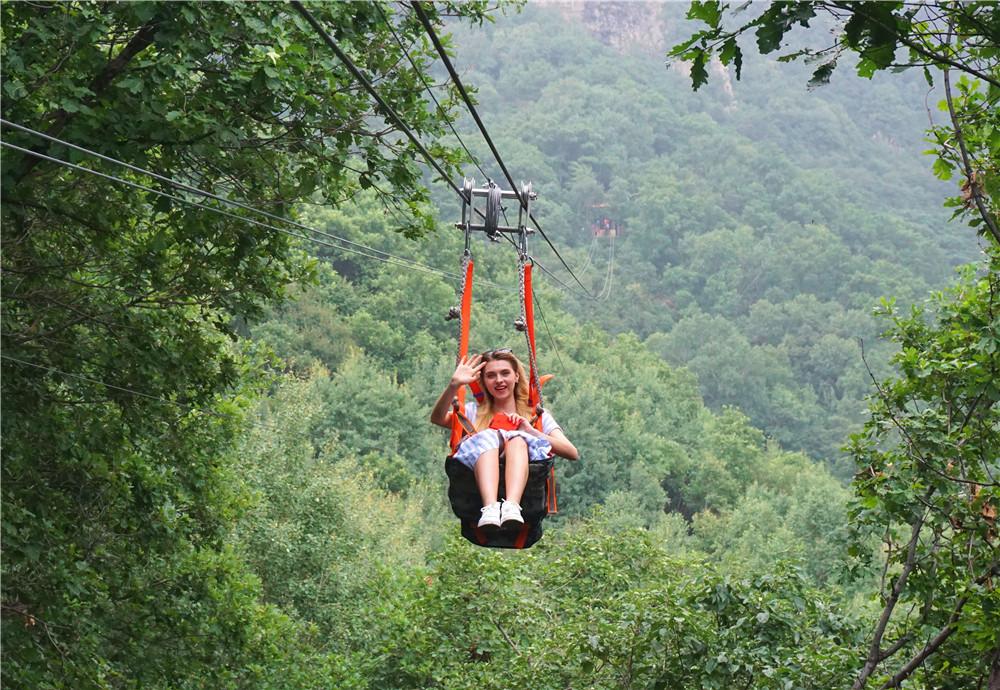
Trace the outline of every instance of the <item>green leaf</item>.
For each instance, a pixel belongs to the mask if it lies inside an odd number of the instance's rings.
[[[730,36],[724,43],[720,55],[721,62],[725,65],[733,64],[735,68],[735,75],[737,80],[740,80],[743,59],[742,52],[737,43],[735,36]]]
[[[954,165],[943,158],[938,157],[935,161],[932,167],[935,176],[942,180],[948,180],[952,178],[954,169]]]
[[[703,39],[709,39],[715,36],[715,32],[702,31],[694,34],[687,40],[672,47],[668,55],[672,57],[686,57],[685,55],[693,45]]]
[[[756,32],[757,42],[758,48],[762,54],[767,54],[781,47],[781,42],[787,29],[787,25],[780,21],[771,20],[763,23],[759,26]]]
[[[857,48],[861,42],[861,38],[866,29],[866,25],[867,17],[861,12],[853,12],[844,27],[844,38],[848,45],[852,47]]]
[[[718,0],[693,0],[690,5],[686,16],[689,19],[701,20],[713,28],[718,28],[721,18],[723,10],[722,3]]]
[[[856,73],[863,78],[871,79],[879,67],[874,61],[866,57],[859,60],[856,69]]]
[[[694,90],[698,90],[703,85],[707,83],[708,77],[706,66],[708,57],[707,52],[703,49],[696,49],[695,55],[691,64],[691,77]]]
[[[815,87],[828,84],[837,64],[837,60],[833,59],[821,65],[813,72],[812,76],[808,82],[808,86]]]
[[[134,94],[138,94],[142,92],[143,88],[143,80],[138,76],[129,76],[117,82],[117,86]]]
[[[796,60],[800,57],[810,55],[810,51],[806,50],[801,50],[795,52],[780,56],[776,60],[780,63],[787,63],[792,62]]]

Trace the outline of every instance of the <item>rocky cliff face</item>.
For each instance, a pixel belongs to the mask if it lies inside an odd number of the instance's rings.
[[[662,54],[668,46],[665,37],[664,4],[660,2],[624,1],[616,2],[598,2],[583,0],[574,0],[557,5],[563,15],[581,22],[601,41],[623,52],[636,50],[653,54]]]
[[[554,4],[567,20],[580,22],[598,39],[621,52],[640,52],[664,58],[672,45],[688,35],[683,24],[686,4],[678,3],[668,4],[663,2],[573,0]],[[713,58],[708,68],[712,73],[712,79],[719,84],[731,101],[735,99],[730,74],[717,58]],[[669,67],[687,75],[691,65],[675,59]]]

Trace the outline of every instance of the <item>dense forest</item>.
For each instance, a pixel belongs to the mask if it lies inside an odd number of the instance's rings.
[[[723,3],[424,4],[506,163],[539,191],[533,209],[557,256],[537,233],[528,246],[538,262],[538,346],[547,404],[583,457],[557,465],[559,511],[545,519],[545,537],[528,551],[480,550],[462,539],[446,497],[446,438],[427,416],[454,368],[458,325],[443,318],[458,301],[461,203],[439,176],[504,179],[411,4],[349,3],[76,3],[2,4],[3,252],[2,679],[9,687],[90,688],[1000,688],[1000,555],[994,523],[1000,492],[1000,273],[996,209],[1000,152],[1000,14],[992,4],[776,2],[741,12]],[[524,357],[514,249],[477,237],[472,349],[509,346]],[[385,99],[377,104],[305,16],[311,12]],[[443,168],[430,170],[404,126]]]
[[[936,180],[924,156],[927,86],[920,74],[882,75],[868,84],[841,73],[830,85],[805,93],[808,71],[749,58],[745,70],[761,77],[742,83],[711,83],[693,96],[683,71],[663,68],[663,54],[655,49],[683,39],[682,6],[646,7],[643,12],[611,14],[603,20],[622,31],[661,15],[662,34],[647,32],[648,49],[622,55],[590,37],[582,22],[560,22],[557,12],[547,23],[533,7],[471,39],[478,48],[461,50],[473,67],[469,74],[504,148],[517,153],[530,179],[548,181],[539,219],[562,230],[566,243],[590,247],[593,205],[623,224],[628,236],[616,244],[614,289],[598,306],[586,301],[566,307],[611,332],[634,332],[667,361],[696,372],[704,401],[713,409],[734,405],[785,448],[802,450],[849,475],[851,466],[837,464],[845,437],[861,420],[870,380],[858,355],[858,337],[873,346],[872,363],[886,361],[889,351],[875,344],[881,327],[870,314],[882,296],[894,296],[901,305],[918,301],[949,279],[953,265],[973,260],[978,249],[960,229],[949,225],[941,201],[951,189]],[[605,240],[593,264],[594,294],[602,287],[609,253]],[[533,78],[521,78],[526,63]]]

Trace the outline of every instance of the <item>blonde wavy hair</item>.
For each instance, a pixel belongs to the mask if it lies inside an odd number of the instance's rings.
[[[532,414],[529,401],[529,388],[528,377],[522,362],[510,351],[487,351],[481,355],[486,362],[501,360],[510,363],[518,378],[514,391],[515,407],[518,414],[531,420]],[[485,366],[480,373],[480,387],[485,397],[478,407],[475,425],[477,431],[488,428],[494,417],[493,404],[493,399],[485,384]]]

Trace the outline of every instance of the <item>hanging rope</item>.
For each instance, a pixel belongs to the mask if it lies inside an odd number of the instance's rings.
[[[615,235],[610,236],[609,251],[609,257],[608,268],[603,287],[598,295],[597,299],[603,301],[607,300],[611,298],[614,271],[615,249]]]
[[[588,252],[581,266],[576,269],[578,275],[582,278],[591,265],[598,242],[597,236],[594,236],[588,250]]]
[[[525,326],[530,371],[529,404],[537,415],[537,407],[542,406],[542,397],[536,357],[533,296],[531,278],[531,272],[532,266],[530,258],[527,254],[521,254],[519,264],[519,277],[521,304],[521,319]],[[540,416],[536,421],[536,426],[541,429],[541,421]]]
[[[466,357],[468,352],[471,316],[473,276],[474,264],[471,252],[467,250],[463,253],[462,266],[462,296],[460,316],[460,331],[459,344],[456,363]],[[469,431],[466,427],[467,420],[464,413],[464,406],[466,386],[462,386],[456,393],[453,403],[453,409],[450,442],[453,453],[462,441],[463,435]]]

